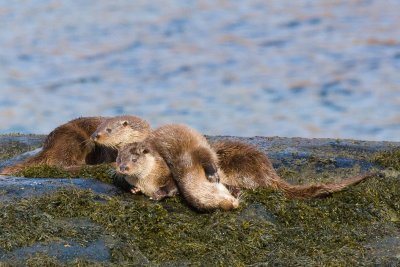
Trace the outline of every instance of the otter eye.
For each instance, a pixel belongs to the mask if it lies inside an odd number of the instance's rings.
[[[149,153],[149,150],[148,149],[144,149],[143,152],[145,154]]]
[[[128,124],[127,120],[126,122],[125,120],[122,125],[125,126],[129,125]]]
[[[109,134],[110,132],[111,134],[112,130],[111,128],[107,128],[106,130]]]
[[[133,157],[132,162],[136,162],[137,160],[138,159],[134,158]]]

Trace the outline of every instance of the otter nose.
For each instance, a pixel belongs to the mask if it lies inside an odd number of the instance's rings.
[[[120,171],[124,172],[122,171],[128,171],[129,169],[129,167],[124,164],[119,166]]]
[[[100,134],[95,132],[95,134],[94,132],[91,136],[91,139],[94,141],[98,140],[101,136]]]

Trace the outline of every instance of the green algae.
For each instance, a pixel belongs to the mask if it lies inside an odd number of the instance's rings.
[[[72,171],[68,171],[56,166],[41,165],[26,167],[15,175],[17,176],[35,178],[94,178],[103,182],[109,183],[113,183],[113,178],[115,174],[114,167],[110,164],[99,164],[97,165],[85,165],[76,170]]]
[[[10,141],[4,144],[1,144],[0,149],[0,160],[6,160],[21,154],[22,153],[38,148],[41,145],[31,145],[23,144],[17,141]]]
[[[37,148],[41,146],[45,137],[46,136],[40,135],[29,135],[14,133],[16,134],[0,134],[0,160],[6,160],[25,152],[30,151]],[[19,141],[19,137],[20,138],[24,139],[28,137],[29,141]]]
[[[77,232],[67,227],[58,227],[60,219],[69,218],[87,218],[101,227],[103,233],[113,237],[117,240],[116,245],[110,245],[111,262],[116,265],[134,261],[139,253],[155,265],[171,263],[176,265],[239,266],[264,263],[270,265],[299,266],[339,266],[372,265],[378,262],[400,264],[399,259],[394,256],[390,258],[374,256],[370,253],[368,245],[388,236],[400,236],[400,179],[396,177],[378,178],[374,177],[357,186],[323,199],[297,200],[287,199],[281,192],[265,189],[244,192],[240,209],[230,212],[198,213],[188,208],[180,196],[160,202],[153,202],[144,197],[134,197],[128,194],[112,197],[95,195],[91,190],[62,190],[50,195],[0,206],[3,213],[0,223],[0,248],[8,251],[37,242],[45,243],[57,240],[74,240],[83,244],[97,238],[99,233]],[[4,220],[5,213],[8,219]]]
[[[94,267],[107,266],[107,265],[83,259],[78,259],[71,262],[67,264],[64,264],[60,262],[55,258],[57,257],[51,257],[43,253],[36,253],[28,258],[25,263],[26,266],[31,267],[44,267],[42,266],[51,267],[65,267],[70,266],[83,267],[90,266]]]
[[[373,248],[379,245],[390,237],[400,237],[400,181],[395,171],[384,178],[375,177],[325,199],[295,200],[288,199],[280,192],[264,189],[244,191],[240,209],[230,212],[198,213],[190,209],[180,197],[173,198],[160,202],[153,202],[144,197],[127,194],[111,197],[98,195],[89,190],[65,189],[49,195],[9,204],[0,204],[3,215],[0,219],[0,249],[8,252],[37,243],[47,243],[72,240],[84,246],[104,236],[112,236],[115,242],[107,245],[110,251],[111,263],[79,259],[66,263],[42,253],[33,255],[24,263],[29,266],[37,266],[41,261],[50,266],[166,265],[223,266],[265,265],[290,266],[363,266],[380,265],[395,266],[400,264],[399,251],[392,247],[387,248],[392,253],[382,254],[374,252]],[[335,181],[360,172],[360,166],[356,165],[350,168],[337,168],[333,151],[331,156],[321,160],[318,156],[292,161],[292,165],[279,168],[278,172],[284,178],[296,183],[307,183],[311,181]],[[47,166],[42,166],[24,170],[23,177],[91,177],[107,182],[112,180],[112,167],[108,165],[86,167],[73,173]],[[341,151],[343,157],[369,160],[387,168],[400,169],[400,150],[392,150],[372,156],[358,152],[349,155]],[[80,229],[65,221],[85,218],[99,227]],[[2,227],[7,224],[12,227]]]
[[[386,168],[392,168],[395,170],[396,170],[400,171],[400,149],[391,149],[393,150],[386,151],[379,153],[377,153],[374,157],[374,161],[378,163],[380,165]]]

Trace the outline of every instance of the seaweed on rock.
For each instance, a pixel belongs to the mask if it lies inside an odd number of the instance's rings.
[[[369,244],[387,236],[400,236],[400,180],[396,177],[379,178],[375,177],[358,186],[336,194],[332,197],[302,201],[287,199],[279,192],[263,189],[246,192],[240,210],[230,212],[198,213],[187,208],[182,199],[178,197],[161,202],[153,202],[145,199],[137,200],[126,194],[112,197],[97,195],[89,190],[62,190],[50,195],[22,201],[6,205],[2,204],[0,248],[8,251],[39,242],[44,243],[56,240],[72,240],[83,243],[96,239],[101,235],[114,236],[117,245],[109,245],[112,263],[128,262],[135,250],[151,263],[158,264],[172,263],[179,264],[189,263],[195,265],[244,265],[264,262],[273,265],[305,265],[309,266],[373,264],[385,260],[400,263],[398,258],[393,257],[389,258],[379,257],[369,252]],[[59,221],[68,218],[83,218],[87,218],[94,223],[101,226],[102,232],[80,232],[68,227],[61,227]]]

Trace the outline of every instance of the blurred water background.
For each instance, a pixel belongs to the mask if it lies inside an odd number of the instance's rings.
[[[0,0],[0,133],[48,133],[58,125],[79,116],[135,114],[146,119],[154,126],[174,122],[186,123],[209,135],[330,137],[375,140],[399,140],[400,124],[400,0],[323,1],[289,0],[205,1],[171,0],[155,1],[87,0],[49,1],[36,0],[22,1]]]

